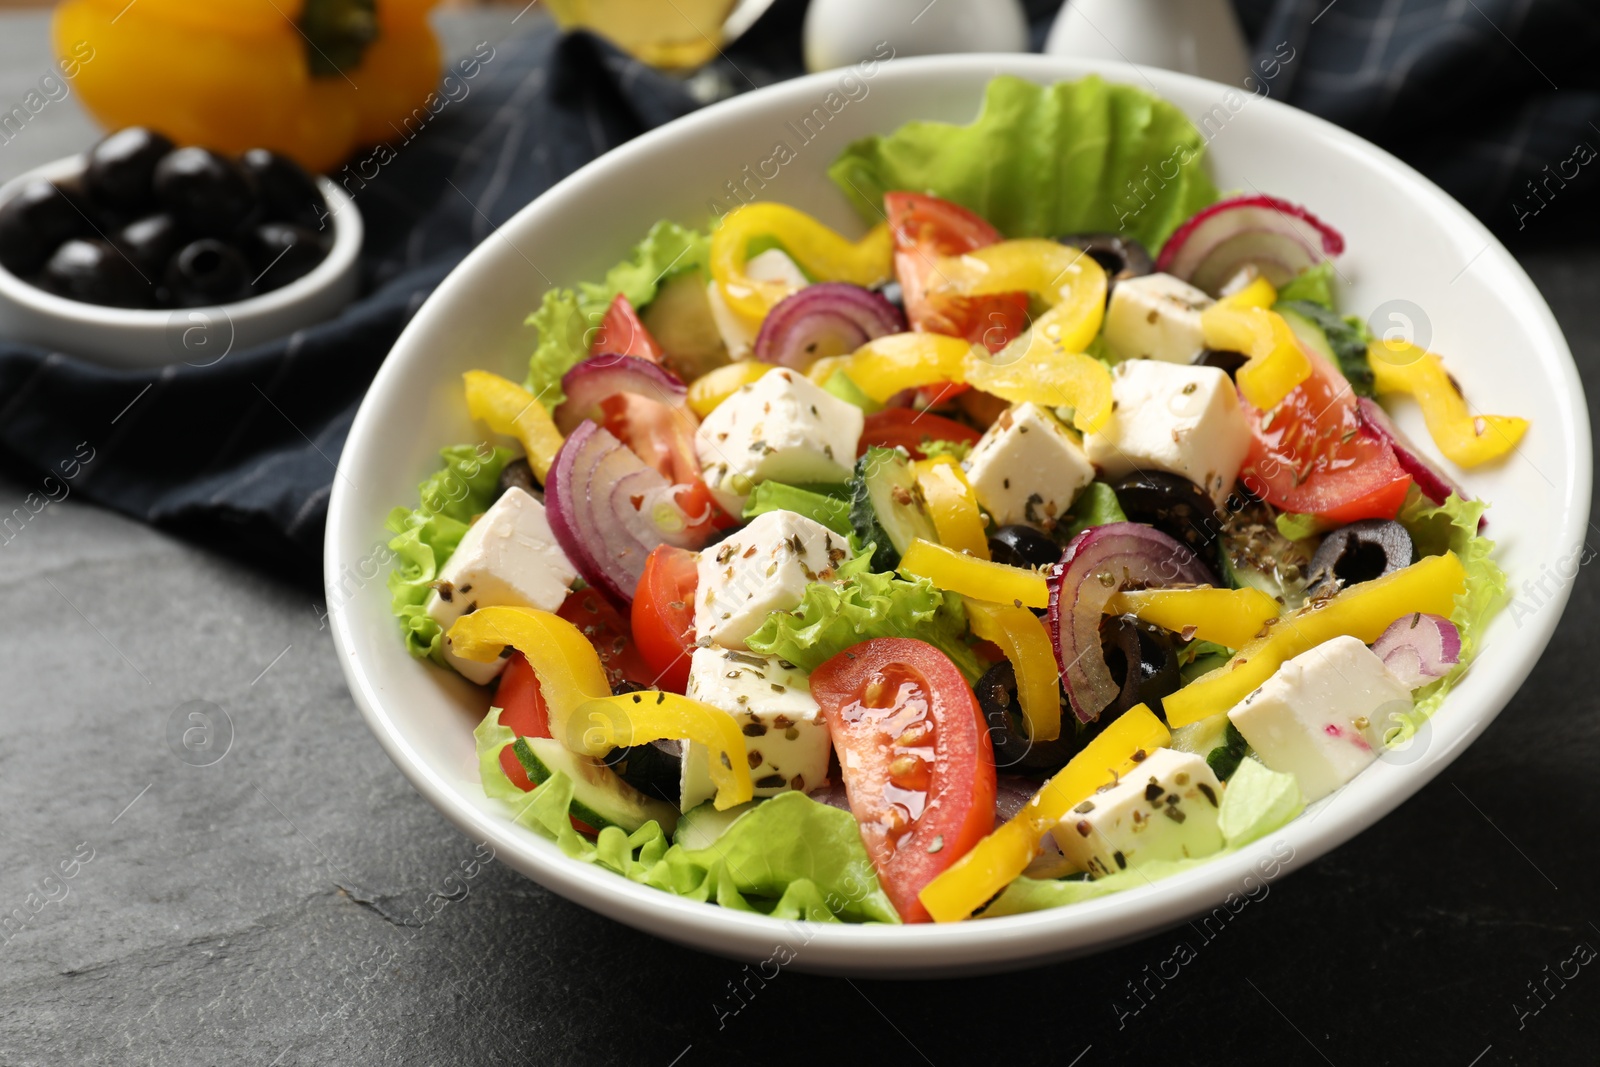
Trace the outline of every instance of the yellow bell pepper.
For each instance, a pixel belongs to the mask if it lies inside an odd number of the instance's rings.
[[[842,372],[872,399],[881,403],[902,390],[946,382],[965,384],[1011,403],[1033,402],[1048,407],[1067,406],[1074,408],[1074,422],[1084,433],[1099,430],[1111,415],[1111,379],[1108,370],[1094,358],[1078,353],[1030,349],[1026,358],[1007,363],[960,338],[930,333],[904,333],[875,338],[852,354],[818,360],[807,373],[812,382],[823,386],[835,372]]]
[[[912,462],[917,485],[922,492],[941,545],[986,561],[991,559],[983,520],[976,498],[959,465],[950,455],[941,455]]]
[[[976,598],[1004,603],[1017,602],[1024,607],[1042,608],[1048,606],[1048,589],[1045,575],[1035,571],[979,559],[917,537],[902,555],[899,571],[904,574],[926,578],[937,588]]]
[[[1041,350],[1082,354],[1098,333],[1103,322],[1108,282],[1103,268],[1084,251],[1047,239],[1021,239],[1001,242],[957,256],[938,258],[929,277],[930,292],[969,296],[1022,292],[1033,294],[1050,307],[1031,324],[1031,329],[994,356],[995,362],[1004,364]]]
[[[1398,618],[1420,612],[1450,617],[1456,597],[1465,587],[1465,570],[1453,552],[1425,558],[1408,567],[1378,579],[1350,586],[1329,600],[1278,619],[1265,634],[1239,647],[1229,662],[1162,699],[1168,723],[1175,729],[1231,709],[1268,679],[1286,661],[1336,637],[1349,635],[1371,644]]]
[[[1023,872],[1037,854],[1041,838],[1101,786],[1111,784],[1132,771],[1150,753],[1170,742],[1169,731],[1146,706],[1140,703],[1120,716],[1048,781],[1020,811],[929,884],[918,895],[936,923],[964,920]]]
[[[330,171],[362,144],[408,141],[444,105],[434,91],[441,73],[440,52],[426,18],[432,0],[74,0],[66,0],[56,8],[52,32],[56,53],[82,61],[73,83],[86,107],[108,129],[141,124],[161,131],[180,144],[196,144],[234,155],[253,147],[266,147],[290,156],[312,171]],[[477,59],[462,64],[462,77],[475,76]]]
[[[464,373],[466,401],[471,417],[486,424],[493,432],[516,437],[522,444],[535,476],[542,484],[564,440],[546,409],[533,394],[507,379],[488,372],[475,370]]]
[[[1473,467],[1511,452],[1530,425],[1526,419],[1512,416],[1473,415],[1437,355],[1402,341],[1373,341],[1368,348],[1368,362],[1373,371],[1375,388],[1378,393],[1404,393],[1413,396],[1421,407],[1430,436],[1446,457],[1463,467]]]
[[[777,241],[788,255],[812,278],[821,281],[843,281],[866,287],[876,286],[892,277],[893,240],[887,224],[879,224],[858,242],[852,242],[798,209],[772,202],[757,202],[741,206],[725,216],[711,237],[710,270],[729,309],[752,329],[757,328],[769,310],[793,291],[786,283],[754,280],[746,274],[747,248],[754,238],[767,238]]]
[[[1213,349],[1241,352],[1249,356],[1249,361],[1237,370],[1236,379],[1239,391],[1250,404],[1264,411],[1276,406],[1297,386],[1311,375],[1312,365],[1289,326],[1278,313],[1256,306],[1230,306],[1220,303],[1208,308],[1201,315],[1202,334],[1206,345]]]
[[[626,747],[664,739],[690,740],[703,744],[708,751],[710,777],[717,790],[713,799],[715,810],[724,810],[753,799],[753,788],[744,737],[734,717],[720,708],[671,692],[649,691],[624,694],[586,701],[579,708],[570,728],[576,735],[568,746],[592,755],[602,755],[616,747]]]
[[[1121,591],[1112,597],[1104,609],[1107,614],[1129,614],[1176,633],[1192,632],[1188,636],[1238,649],[1256,637],[1268,621],[1278,617],[1280,606],[1274,598],[1255,588],[1231,589],[1200,587],[1196,588],[1163,588]]]
[[[509,647],[523,654],[536,674],[548,710],[551,735],[573,751],[598,757],[616,748],[661,739],[684,739],[703,743],[711,754],[710,776],[717,789],[714,803],[719,811],[751,799],[753,791],[743,737],[733,717],[719,709],[679,695],[654,691],[612,696],[604,667],[594,647],[577,627],[554,614],[529,608],[487,606],[460,618],[445,635],[446,646],[455,655],[477,662],[493,662]]]
[[[729,397],[745,385],[756,381],[775,368],[773,364],[750,360],[741,360],[719,367],[699,377],[688,388],[687,401],[692,411],[702,419]]]
[[[1061,730],[1061,712],[1059,675],[1054,648],[1042,620],[1027,608],[970,598],[964,600],[972,633],[999,646],[1015,669],[1019,702],[1030,740],[1047,741],[1059,738]]]
[[[1247,308],[1251,307],[1269,309],[1277,302],[1278,296],[1276,288],[1263,276],[1257,275],[1253,280],[1236,292],[1218,300],[1217,306],[1233,308]]]

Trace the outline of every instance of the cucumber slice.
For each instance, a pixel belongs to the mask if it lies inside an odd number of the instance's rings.
[[[1297,608],[1305,602],[1311,559],[1317,545],[1317,540],[1291,541],[1280,533],[1266,505],[1253,505],[1231,515],[1219,538],[1220,575],[1231,588],[1255,588],[1273,597],[1290,609]]]
[[[644,794],[624,782],[600,760],[573,752],[553,739],[525,737],[513,742],[513,751],[535,784],[543,784],[558,770],[573,781],[573,797],[570,807],[570,815],[598,830],[610,825],[631,833],[653,819],[670,835],[678,822],[678,814],[674,807]]]
[[[1357,395],[1373,396],[1373,375],[1367,360],[1367,336],[1364,330],[1318,304],[1306,301],[1289,301],[1276,304],[1273,309],[1280,314],[1298,338],[1323,356],[1343,373]]]
[[[870,543],[877,546],[873,570],[892,571],[898,567],[900,558],[914,539],[921,538],[937,543],[937,533],[907,455],[897,449],[872,446],[858,461],[853,482],[854,494],[850,511],[850,520],[863,544]]]
[[[710,846],[724,834],[738,818],[754,808],[760,801],[752,800],[723,811],[716,810],[712,801],[705,801],[680,816],[673,838],[674,843],[689,849],[702,849]]]
[[[706,290],[706,281],[697,270],[679,272],[659,288],[655,297],[640,313],[642,324],[664,350],[668,364],[686,383],[728,362],[728,353],[711,313]]]

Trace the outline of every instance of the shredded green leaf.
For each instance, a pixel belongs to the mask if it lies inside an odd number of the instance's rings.
[[[1335,296],[1333,286],[1334,273],[1331,261],[1325,260],[1300,273],[1278,292],[1278,302],[1306,301],[1332,312],[1336,310]]]
[[[766,481],[757,484],[752,491],[742,511],[742,517],[747,521],[771,511],[788,511],[816,521],[836,533],[849,538],[855,536],[850,520],[850,504],[849,500],[778,482]]]
[[[615,826],[602,829],[593,842],[573,829],[568,815],[574,789],[570,778],[558,772],[531,793],[521,791],[503,774],[499,752],[515,740],[513,731],[499,723],[499,709],[492,708],[474,732],[484,793],[505,803],[509,818],[554,841],[567,856],[612,870],[630,880],[690,899],[786,920],[899,923],[899,917],[881,889],[852,814],[793,791],[756,804],[706,847],[693,850],[670,842],[659,824],[652,820],[630,835]]]
[[[1128,520],[1110,484],[1094,480],[1082,492],[1069,511],[1067,524],[1060,531],[1059,538],[1069,540],[1089,527]]]
[[[925,457],[930,459],[939,456],[949,456],[959,463],[966,459],[972,448],[973,442],[926,438],[920,443],[919,447]]]
[[[960,596],[942,594],[926,578],[905,579],[891,573],[870,571],[872,553],[868,549],[840,566],[835,581],[809,583],[799,606],[788,612],[773,612],[746,642],[752,651],[781,657],[811,672],[834,655],[867,640],[880,637],[910,637],[929,643],[949,657],[971,684],[982,675],[984,666],[964,640],[969,626]]]
[[[407,649],[413,656],[430,658],[444,667],[440,625],[423,610],[432,583],[459,544],[473,517],[490,508],[496,497],[501,470],[514,454],[499,446],[461,444],[441,450],[444,466],[419,485],[419,506],[413,509],[395,507],[389,514],[385,527],[395,535],[387,545],[398,557],[387,579],[393,613],[401,622]]]
[[[828,172],[868,222],[880,222],[883,194],[895,189],[932,193],[977,212],[1008,237],[1056,236],[1097,231],[1117,231],[1136,238],[1154,252],[1184,220],[1217,200],[1217,191],[1202,169],[1205,139],[1179,108],[1135,87],[1109,84],[1097,76],[1046,86],[1005,75],[990,81],[979,117],[967,127],[923,121],[909,123],[890,134],[867,137],[850,144]]]

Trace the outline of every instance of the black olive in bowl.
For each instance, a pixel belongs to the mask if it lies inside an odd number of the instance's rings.
[[[1197,362],[1202,365],[1223,370],[1233,380],[1239,368],[1249,361],[1249,355],[1234,351],[1205,349]]]
[[[671,740],[615,749],[604,757],[603,761],[624,781],[639,791],[677,806],[681,795],[681,741]]]
[[[192,307],[233,302],[249,296],[251,291],[251,274],[248,262],[237,248],[213,238],[202,238],[185,246],[170,260],[164,281],[176,306]]]
[[[1065,766],[1077,748],[1065,738],[1048,741],[1036,741],[1029,737],[1017,697],[1017,683],[1013,664],[1002,660],[988,669],[973,688],[989,729],[997,770],[1014,774],[1046,775]],[[1063,734],[1070,738],[1075,720],[1070,710],[1063,709]]]
[[[1143,703],[1158,714],[1165,716],[1161,699],[1177,690],[1182,684],[1178,659],[1171,635],[1164,629],[1130,615],[1106,617],[1101,624],[1101,645],[1111,676],[1122,686],[1118,696],[1100,715],[1100,721],[1108,721],[1137,704]]]
[[[1149,525],[1185,544],[1205,560],[1213,555],[1212,546],[1220,532],[1223,522],[1211,497],[1197,485],[1182,476],[1162,471],[1138,471],[1124,477],[1113,485],[1113,490],[1128,519]]]
[[[109,242],[99,239],[74,238],[61,244],[46,263],[42,277],[43,286],[52,293],[75,300],[113,307],[136,308],[148,306],[152,301],[152,287],[131,262]]]
[[[246,151],[238,162],[242,170],[253,179],[259,199],[262,220],[287,223],[320,233],[328,233],[331,229],[326,201],[312,176],[291,159],[266,149],[258,148]]]
[[[0,266],[19,276],[31,275],[40,270],[63,241],[94,234],[92,224],[72,198],[72,193],[58,182],[40,178],[26,183],[0,206]]]
[[[249,244],[256,287],[263,291],[279,288],[309,274],[326,257],[326,248],[321,238],[312,230],[283,222],[267,222],[253,228]]]
[[[142,127],[128,127],[110,134],[89,150],[87,158],[86,182],[90,193],[97,202],[120,211],[135,214],[147,212],[154,206],[153,180],[156,166],[175,146],[163,135]]]
[[[1054,565],[1060,560],[1063,549],[1056,541],[1030,526],[1018,524],[1000,527],[987,539],[993,561],[1019,567],[1034,568]]]
[[[1118,281],[1150,274],[1154,269],[1153,259],[1143,245],[1135,239],[1108,232],[1093,232],[1060,237],[1061,242],[1083,250],[1102,267],[1107,275],[1107,288],[1108,298]]]
[[[172,256],[187,242],[185,234],[171,215],[162,213],[151,215],[135,220],[109,235],[111,240],[152,282],[161,279]]]
[[[1313,556],[1310,566],[1308,591],[1313,595],[1328,593],[1342,587],[1376,579],[1415,563],[1418,556],[1412,539],[1401,523],[1390,520],[1368,519],[1349,524],[1326,535]]]
[[[153,189],[160,204],[188,230],[205,236],[223,236],[239,232],[252,223],[258,214],[255,180],[234,160],[205,148],[185,147],[171,152],[161,159],[154,170]]]

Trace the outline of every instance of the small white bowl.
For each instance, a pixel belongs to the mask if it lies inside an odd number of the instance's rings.
[[[325,562],[329,620],[351,693],[381,745],[427,800],[472,839],[489,843],[498,859],[583,906],[672,941],[749,961],[768,960],[779,942],[798,947],[793,967],[820,973],[920,977],[992,971],[1084,954],[1144,936],[1224,905],[1231,893],[1258,896],[1262,882],[1296,870],[1390,814],[1458,756],[1506,706],[1536,664],[1561,616],[1583,548],[1592,482],[1592,444],[1582,387],[1561,329],[1524,271],[1477,219],[1416,171],[1351,133],[1270,99],[1249,99],[1225,85],[1155,69],[1045,56],[975,55],[894,60],[875,69],[869,93],[849,102],[760,192],[853,234],[864,228],[824,172],[846,143],[915,119],[970,123],[992,75],[1008,72],[1043,84],[1095,72],[1112,81],[1153,88],[1196,120],[1236,111],[1211,138],[1210,163],[1219,189],[1263,190],[1304,204],[1344,232],[1348,250],[1339,262],[1344,308],[1375,320],[1381,333],[1403,316],[1448,358],[1469,395],[1489,410],[1530,417],[1532,425],[1513,457],[1463,475],[1468,488],[1492,502],[1489,531],[1518,599],[1488,625],[1474,667],[1410,746],[1385,757],[1278,832],[1189,872],[1087,903],[1030,914],[939,926],[799,925],[685,900],[565,856],[553,842],[511,822],[479,784],[472,731],[489,704],[484,691],[406,654],[382,578],[391,561],[383,522],[391,507],[415,502],[418,482],[437,467],[440,446],[483,439],[465,412],[460,373],[477,367],[521,378],[533,343],[524,319],[546,287],[599,277],[660,217],[703,226],[708,205],[772,151],[773,140],[837,88],[839,71],[814,75],[744,94],[644,134],[570,175],[515,215],[457,266],[414,315],[376,376],[351,427],[328,510]],[[1395,420],[1417,442],[1429,441],[1415,403],[1396,403]],[[1465,879],[1476,861],[1442,838],[1433,862],[1457,865]]]
[[[183,362],[198,366],[211,366],[233,350],[241,351],[329,319],[354,298],[359,282],[358,259],[364,232],[361,217],[352,199],[332,182],[317,177],[333,223],[334,239],[328,254],[310,273],[278,289],[226,305],[168,309],[131,309],[103,306],[53,295],[0,267],[0,337],[80,357],[114,368],[152,368]],[[47,163],[0,186],[0,204],[5,202],[30,180],[59,178],[72,173],[82,162],[78,155]]]

